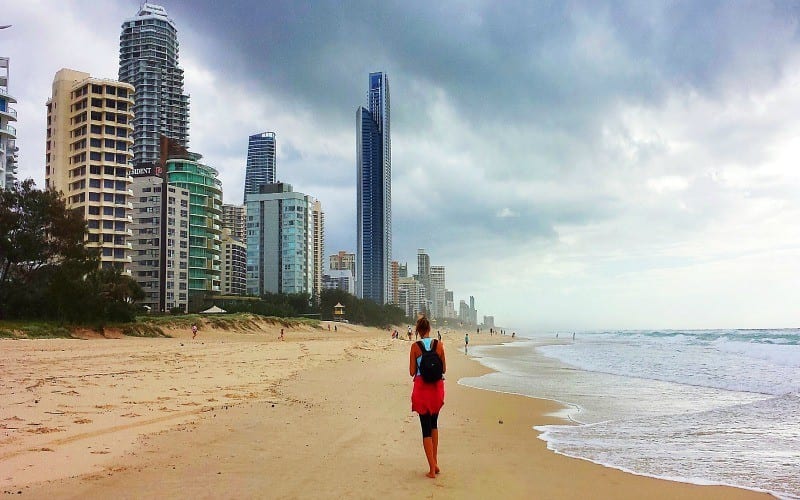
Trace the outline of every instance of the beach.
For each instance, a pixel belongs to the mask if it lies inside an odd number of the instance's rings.
[[[409,341],[391,339],[387,331],[340,324],[337,332],[307,327],[286,330],[285,341],[278,340],[279,324],[241,332],[226,332],[203,326],[195,340],[187,329],[171,331],[173,338],[133,338],[74,340],[2,340],[0,430],[0,491],[31,498],[189,498],[399,498],[413,495],[446,498],[770,498],[754,491],[718,486],[702,486],[638,476],[551,452],[532,427],[565,423],[556,413],[562,408],[555,402],[471,388],[457,384],[458,378],[479,376],[490,371],[463,354],[463,332],[446,332],[443,339],[447,350],[446,403],[440,417],[440,476],[428,479],[417,416],[409,410],[411,381],[407,374]],[[508,336],[477,335],[470,333],[470,346],[511,341]]]

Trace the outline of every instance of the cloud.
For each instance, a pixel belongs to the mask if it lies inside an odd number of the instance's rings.
[[[793,270],[800,254],[798,157],[800,60],[797,4],[784,2],[488,2],[434,3],[418,1],[315,3],[245,1],[171,0],[164,4],[178,25],[187,91],[191,93],[191,147],[220,171],[226,202],[240,202],[248,135],[267,130],[278,133],[278,178],[321,200],[327,213],[327,251],[355,248],[355,109],[366,102],[367,73],[381,69],[390,75],[392,106],[394,252],[399,261],[413,260],[419,246],[429,249],[433,263],[447,265],[448,286],[460,297],[476,295],[481,313],[494,314],[499,323],[542,327],[767,326],[800,321],[791,274],[774,271],[782,264]],[[12,0],[13,29],[0,33],[12,56],[12,92],[19,96],[21,172],[43,179],[44,107],[53,73],[63,65],[110,77],[116,73],[119,24],[139,7],[136,1],[107,2],[97,8],[87,0],[46,3]],[[759,314],[745,308],[750,290],[757,290]],[[55,28],[68,19],[70,37]]]

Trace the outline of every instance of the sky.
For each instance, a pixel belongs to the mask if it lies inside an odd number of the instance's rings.
[[[355,124],[357,106],[366,105],[369,71],[384,71],[389,75],[391,94],[394,258],[415,269],[417,248],[425,248],[433,264],[447,266],[447,285],[458,301],[474,294],[479,317],[491,313],[499,324],[522,331],[561,330],[800,327],[800,3],[761,1],[462,1],[310,2],[243,0],[162,0],[179,31],[180,64],[185,70],[185,91],[190,94],[190,147],[221,172],[225,203],[241,203],[248,135],[265,131],[277,132],[277,178],[321,200],[326,214],[326,253],[355,250],[356,198]],[[10,92],[18,99],[19,176],[44,181],[45,109],[55,71],[65,66],[100,77],[117,78],[120,24],[138,11],[138,0],[4,0],[0,23],[14,26],[0,32],[0,55],[11,56]]]

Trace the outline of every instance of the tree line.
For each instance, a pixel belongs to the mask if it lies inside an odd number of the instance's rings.
[[[86,324],[102,324],[109,321],[132,321],[135,315],[135,301],[144,297],[141,287],[131,278],[114,268],[101,269],[98,249],[87,248],[84,242],[87,228],[82,211],[67,209],[63,198],[56,191],[36,189],[33,181],[29,179],[22,182],[17,182],[0,192],[0,319],[47,319]]]

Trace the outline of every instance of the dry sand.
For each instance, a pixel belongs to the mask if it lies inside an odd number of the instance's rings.
[[[461,377],[483,374],[487,370],[463,354],[463,334],[445,333],[448,367],[446,404],[440,416],[440,477],[428,479],[417,416],[410,411],[411,380],[406,374],[410,342],[390,339],[387,332],[342,324],[337,333],[308,329],[287,329],[285,342],[277,341],[279,327],[264,327],[259,333],[228,333],[203,329],[194,341],[188,331],[173,332],[173,339],[0,340],[0,492],[32,498],[401,498],[412,496],[452,498],[753,498],[769,496],[729,487],[691,485],[637,476],[550,452],[531,426],[560,422],[549,414],[558,410],[556,403],[462,387],[455,382]],[[511,340],[507,337],[470,334],[471,345]]]

